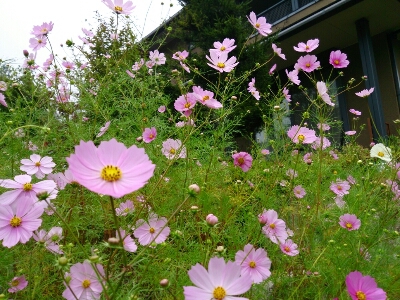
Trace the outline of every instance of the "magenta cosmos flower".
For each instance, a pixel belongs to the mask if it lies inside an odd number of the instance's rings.
[[[330,54],[329,63],[335,68],[345,68],[349,65],[349,61],[347,59],[347,55],[339,50],[335,51],[332,51]]]
[[[22,290],[26,288],[28,284],[28,282],[25,278],[25,275],[21,275],[23,276],[15,277],[13,278],[9,284],[10,288],[8,290],[9,293],[15,293]]]
[[[102,292],[103,288],[95,271],[93,268],[96,268],[97,272],[103,277],[105,276],[103,266],[99,264],[93,265],[86,261],[83,263],[77,263],[71,266],[69,276],[70,280],[66,289],[62,295],[65,299],[70,300],[74,300],[99,299]]]
[[[110,8],[110,9],[118,14],[123,14],[127,15],[130,14],[135,7],[131,1],[127,1],[126,3],[123,3],[123,0],[102,0],[103,3]]]
[[[386,292],[382,289],[377,287],[377,283],[376,283],[375,279],[369,276],[363,276],[359,271],[355,271],[350,273],[346,276],[346,284],[347,290],[353,300],[387,300]]]
[[[197,100],[197,101],[206,106],[213,109],[218,109],[223,107],[221,103],[215,99],[214,98],[214,93],[210,91],[206,90],[203,90],[201,87],[197,86],[193,86],[193,94]]]
[[[235,55],[228,59],[228,53],[224,52],[220,54],[219,54],[215,51],[210,51],[210,57],[208,56],[205,57],[212,63],[207,63],[209,66],[221,72],[230,72],[234,67],[238,65],[238,61],[237,63]]]
[[[265,224],[262,229],[263,233],[274,243],[278,244],[278,241],[283,244],[288,237],[288,234],[286,230],[286,225],[284,221],[280,219],[278,219],[278,215],[276,211],[272,210],[265,211],[264,209],[264,212],[260,215],[258,217],[261,224]]]
[[[189,277],[196,286],[184,286],[184,292],[185,300],[208,300],[212,299],[225,300],[247,300],[247,298],[233,296],[245,293],[251,288],[252,282],[251,278],[248,276],[241,276],[241,267],[235,263],[230,261],[226,264],[223,258],[214,257],[210,259],[208,266],[208,272],[202,265],[197,264],[191,268],[188,272]]]
[[[153,128],[145,128],[143,134],[142,133],[143,139],[143,140],[145,143],[149,143],[155,139],[157,135],[157,132],[155,127],[151,127]]]
[[[29,175],[31,175],[35,174],[38,179],[41,179],[45,177],[45,174],[50,174],[52,171],[55,164],[52,160],[54,160],[50,157],[46,156],[42,158],[41,156],[36,154],[32,154],[29,159],[22,159],[21,162],[22,166],[19,169],[25,172]]]
[[[320,63],[315,55],[305,55],[307,56],[302,56],[298,59],[297,63],[299,67],[300,68],[304,71],[307,72],[311,72],[320,67]]]
[[[330,190],[339,196],[344,196],[345,194],[349,194],[350,185],[348,181],[344,180],[337,179],[336,182],[331,182]]]
[[[172,58],[178,60],[178,61],[182,61],[186,59],[189,55],[189,53],[185,50],[183,51],[178,51],[173,54]]]
[[[357,96],[362,97],[367,97],[374,91],[374,87],[371,88],[368,90],[369,89],[365,89],[359,92],[355,93]]]
[[[40,218],[44,211],[43,206],[36,204],[32,204],[28,198],[24,201],[20,201],[18,206],[14,208],[10,206],[0,206],[0,240],[3,240],[2,245],[9,248],[15,246],[19,242],[25,244],[32,236],[33,232],[39,228],[42,222]]]
[[[216,51],[218,54],[219,55],[223,53],[228,53],[237,47],[235,44],[235,40],[233,39],[225,38],[222,43],[218,41],[214,42],[213,45],[216,48],[214,49],[210,49],[210,51]]]
[[[170,232],[170,228],[166,226],[168,220],[164,217],[158,218],[158,215],[152,215],[147,222],[142,219],[138,220],[136,224],[136,228],[134,231],[134,236],[138,239],[140,244],[144,246],[153,243],[160,244],[166,240]]]
[[[295,197],[301,199],[299,198],[303,198],[306,194],[306,192],[304,188],[300,185],[299,185],[295,187],[294,186],[293,192]]]
[[[325,103],[331,106],[332,106],[336,105],[332,102],[328,93],[328,89],[325,83],[323,82],[317,82],[317,90],[318,94]]]
[[[316,49],[319,45],[319,39],[310,39],[312,40],[308,40],[306,43],[300,42],[297,47],[293,47],[295,51],[300,52],[310,52]]]
[[[317,138],[314,130],[309,129],[305,127],[299,127],[298,125],[294,125],[288,130],[287,134],[290,139],[295,143],[306,144],[310,144],[314,142]]]
[[[97,149],[92,141],[87,142],[81,141],[79,145],[75,147],[75,153],[66,159],[69,164],[69,169],[79,183],[88,189],[96,193],[112,196],[118,198],[137,190],[144,186],[153,175],[155,167],[150,160],[144,150],[133,145],[127,149],[125,145],[116,141],[114,138],[109,141],[102,141]]]
[[[0,94],[0,104],[6,107],[8,107],[8,105],[5,100],[5,96],[1,93]]]
[[[350,109],[349,112],[357,116],[360,116],[361,114],[361,112],[354,109]]]
[[[253,12],[251,12],[249,17],[248,15],[247,17],[249,21],[252,25],[259,33],[260,34],[264,36],[268,36],[272,31],[271,29],[272,25],[266,22],[266,18],[265,17],[261,17],[257,19],[256,14]]]
[[[291,256],[295,256],[299,254],[299,251],[297,250],[298,246],[290,239],[289,239],[285,241],[286,242],[280,244],[280,247],[281,251],[287,255]]]
[[[169,159],[186,158],[186,149],[183,145],[182,147],[182,142],[179,140],[167,139],[167,140],[163,142],[163,144],[162,153]]]
[[[234,164],[235,166],[239,166],[244,172],[246,172],[251,168],[253,159],[251,155],[249,153],[245,152],[240,152],[232,155],[232,157],[234,160]]]
[[[267,253],[264,249],[260,248],[256,250],[253,245],[248,244],[244,247],[244,251],[238,251],[235,256],[235,263],[241,266],[241,276],[246,277],[250,277],[253,283],[259,283],[270,277],[271,273],[270,271],[271,263],[270,259],[267,257]]]
[[[348,230],[348,231],[357,230],[359,229],[361,225],[361,221],[359,219],[358,220],[356,215],[349,214],[345,214],[341,216],[340,217],[339,225],[344,228]]]
[[[187,93],[187,94],[179,96],[175,101],[174,103],[174,107],[177,111],[185,113],[186,112],[191,111],[194,106],[196,105],[197,101],[197,99],[193,93]]]
[[[123,247],[127,252],[136,252],[137,248],[137,246],[135,242],[131,237],[130,234],[127,234],[126,231],[121,228],[120,228],[119,232],[122,239]],[[119,237],[118,232],[117,231],[116,236],[118,239]]]

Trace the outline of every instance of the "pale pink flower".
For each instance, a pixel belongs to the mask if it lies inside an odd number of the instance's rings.
[[[355,178],[350,175],[347,177],[347,181],[352,185],[356,184],[356,182]]]
[[[209,51],[216,51],[218,54],[219,55],[223,53],[228,53],[237,47],[235,44],[235,40],[233,39],[225,38],[222,43],[218,41],[214,42],[213,45],[216,49],[212,49]]]
[[[154,67],[155,63],[156,62],[149,60],[151,61],[146,61],[145,66],[146,64],[146,66],[149,70],[149,74],[152,74],[152,70],[153,72],[152,68]]]
[[[0,94],[0,104],[6,107],[8,107],[8,106],[5,100],[5,96],[1,93]]]
[[[127,201],[120,204],[120,206],[115,209],[117,217],[118,216],[124,216],[130,213],[131,213],[135,210],[133,202],[131,200],[127,200]]]
[[[22,159],[21,161],[22,167],[21,165],[20,170],[25,172],[29,175],[31,175],[35,174],[38,179],[41,179],[45,177],[45,174],[50,174],[52,171],[55,164],[52,160],[54,160],[50,157],[46,156],[42,158],[41,156],[36,154],[32,154],[29,159]]]
[[[311,72],[315,70],[320,67],[320,63],[315,55],[305,55],[307,56],[302,56],[298,59],[297,63],[299,67],[300,68],[304,71],[307,72]]]
[[[37,145],[32,143],[32,141],[29,141],[27,147],[30,151],[34,151],[38,150],[38,146]]]
[[[322,99],[325,103],[331,106],[332,106],[336,105],[332,102],[330,97],[328,93],[328,89],[325,83],[320,81],[318,82],[317,83],[317,88],[318,94]]]
[[[213,226],[217,224],[218,223],[218,219],[215,215],[211,214],[208,214],[206,217],[206,221],[208,225]]]
[[[28,284],[28,282],[25,278],[25,275],[21,275],[23,276],[15,277],[9,283],[10,288],[8,290],[9,293],[15,293],[22,290],[26,288]]]
[[[286,230],[286,225],[284,221],[280,219],[278,219],[278,215],[276,211],[269,209],[271,210],[265,211],[265,209],[261,217],[263,221],[262,225],[263,224],[265,224],[262,228],[262,232],[274,243],[278,244],[278,240],[279,242],[280,243],[284,243],[288,236],[288,234]],[[259,215],[259,219],[260,221],[260,217]]]
[[[332,150],[330,151],[329,152],[329,153],[334,160],[338,160],[339,158],[337,154]]]
[[[152,215],[148,221],[141,219],[136,222],[136,228],[133,233],[136,238],[138,238],[140,244],[144,246],[148,245],[152,243],[160,244],[166,240],[170,232],[170,228],[166,225],[168,220],[164,217],[158,218],[158,215]]]
[[[285,86],[282,91],[283,94],[285,98],[288,102],[289,102],[293,101],[291,99],[291,94],[290,96],[289,91]]]
[[[188,273],[190,280],[197,286],[184,286],[184,292],[185,300],[207,300],[214,299],[223,300],[221,299],[230,300],[248,300],[247,298],[239,297],[235,297],[235,295],[239,295],[245,293],[251,288],[252,282],[251,278],[248,276],[241,276],[241,267],[235,263],[230,261],[226,264],[223,258],[214,257],[210,259],[208,266],[208,272],[204,267],[198,263],[189,270]]]
[[[138,62],[134,62],[136,63],[132,66],[132,70],[134,71],[138,71],[145,63],[143,58],[141,58]]]
[[[289,169],[286,171],[286,175],[291,179],[295,179],[294,178],[298,177],[298,173],[294,170],[293,169]]]
[[[102,0],[103,3],[113,11],[117,13],[118,14],[123,14],[127,15],[130,14],[135,7],[131,1],[126,1],[128,2],[123,3],[123,0]]]
[[[303,161],[308,164],[311,164],[312,163],[312,159],[313,155],[312,153],[306,153],[303,157]]]
[[[291,256],[295,256],[299,254],[299,251],[296,249],[298,248],[297,244],[294,243],[291,239],[287,239],[285,242],[280,244],[280,247],[281,251],[287,255]]]
[[[90,30],[88,30],[84,28],[81,29],[84,34],[89,37],[89,38],[94,37],[94,33]]]
[[[135,75],[133,73],[128,70],[126,70],[126,72],[131,78],[135,78]]]
[[[119,35],[115,33],[111,33],[110,35],[110,39],[113,40],[118,40],[119,36]]]
[[[317,128],[323,131],[327,131],[330,130],[330,126],[328,124],[324,123],[318,123],[317,126]]]
[[[266,155],[270,154],[270,151],[267,149],[262,149],[261,152],[262,155]]]
[[[348,131],[344,132],[345,134],[346,135],[351,136],[356,134],[358,132],[354,131]]]
[[[214,98],[214,93],[210,91],[206,90],[203,90],[201,87],[197,86],[193,86],[193,93],[198,102],[208,107],[213,109],[217,109],[222,108],[222,104]]]
[[[66,159],[69,165],[69,169],[75,178],[80,184],[93,192],[118,198],[135,191],[143,187],[153,175],[155,166],[149,159],[143,148],[139,148],[133,145],[129,148],[113,139],[109,141],[102,141],[97,148],[92,141],[87,142],[81,141],[79,145],[75,147],[75,153]]]
[[[330,54],[329,63],[335,68],[345,68],[349,65],[349,61],[347,59],[347,55],[339,50],[335,51],[332,51]]]
[[[288,136],[294,143],[309,144],[314,143],[317,138],[314,130],[309,129],[305,127],[299,127],[298,125],[294,125],[288,130],[287,134]]]
[[[187,93],[189,94],[182,95],[177,98],[174,103],[174,107],[177,111],[182,112],[188,111],[192,109],[196,104],[197,103],[197,99],[195,95],[192,93]]]
[[[101,137],[108,129],[110,125],[111,121],[107,121],[103,127],[101,127],[99,132],[96,137]]]
[[[48,232],[46,232],[46,231],[42,229],[38,231],[33,232],[33,238],[39,243],[44,244],[47,250],[48,250],[53,253],[58,254],[63,254],[63,252],[60,248],[58,244],[58,243],[63,237],[62,232],[62,228],[60,227],[54,227]]]
[[[358,220],[356,215],[349,214],[345,214],[341,216],[340,217],[339,225],[343,228],[347,229],[348,231],[357,230],[359,229],[361,225],[361,221],[359,219]]]
[[[29,39],[29,43],[30,43],[29,47],[33,49],[32,50],[36,52],[37,51],[46,46],[47,42],[47,40],[46,36],[40,36],[42,37],[33,38]]]
[[[96,46],[84,37],[78,36],[78,38],[85,44],[83,45],[88,45],[90,47],[94,47]]]
[[[136,252],[137,248],[137,246],[133,239],[131,238],[130,234],[127,234],[126,231],[121,228],[119,230],[123,245],[124,249],[128,252]],[[116,236],[118,239],[119,237],[118,232],[117,231]]]
[[[189,73],[190,73],[190,71],[189,67],[185,64],[181,62],[180,63],[180,64],[185,71]]]
[[[350,273],[346,277],[346,284],[347,290],[352,299],[353,300],[386,300],[387,298],[386,292],[382,289],[377,287],[377,283],[376,283],[375,279],[369,276],[363,276],[359,271],[355,271]]]
[[[18,242],[25,244],[32,236],[33,232],[39,228],[42,222],[40,218],[44,211],[44,208],[40,205],[32,203],[28,198],[23,201],[19,201],[18,205],[15,208],[10,206],[0,206],[0,240],[3,240],[2,245],[9,248],[15,246]]]
[[[340,197],[339,195],[335,197],[335,203],[339,208],[343,208],[344,207],[346,203],[343,199],[341,195]]]
[[[330,190],[336,194],[336,195],[343,196],[346,194],[349,194],[350,185],[348,181],[344,180],[337,179],[336,182],[331,182]]]
[[[178,60],[178,61],[182,61],[186,59],[189,55],[189,53],[185,50],[183,51],[178,51],[173,54],[172,58]]]
[[[311,146],[314,150],[321,149],[323,150],[331,146],[331,143],[328,138],[324,137],[322,139],[322,146],[321,143],[321,137],[317,137],[317,138],[313,144]]]
[[[67,61],[63,61],[62,64],[67,70],[73,70],[75,68],[75,64],[72,62]]]
[[[6,91],[7,89],[7,83],[3,81],[0,81],[0,91]]]
[[[152,62],[154,62],[155,65],[161,65],[165,64],[166,60],[165,54],[163,53],[159,53],[158,49],[153,51],[150,51],[149,57]]]
[[[186,150],[185,146],[182,146],[182,142],[179,140],[167,139],[167,140],[163,142],[163,144],[162,153],[169,159],[186,158]]]
[[[266,22],[266,18],[265,17],[261,17],[257,19],[256,14],[253,12],[251,12],[249,17],[248,15],[247,17],[249,21],[252,25],[259,33],[260,34],[264,36],[268,36],[272,31],[271,26],[272,28],[272,25]]]
[[[259,100],[260,98],[259,92],[255,87],[255,78],[252,78],[251,82],[249,82],[247,90],[257,99],[255,100]]]
[[[209,66],[221,72],[230,72],[237,64],[238,66],[238,61],[237,63],[235,55],[228,59],[228,53],[224,52],[219,55],[216,51],[210,51],[210,56],[211,57],[207,56],[205,57],[212,63],[207,63]]]
[[[251,168],[253,159],[251,155],[249,153],[245,152],[240,152],[232,155],[232,157],[234,160],[234,164],[235,166],[239,166],[244,172],[246,172]]]
[[[307,43],[300,42],[297,47],[293,47],[295,51],[300,52],[310,52],[316,49],[319,45],[319,39],[310,39],[312,40],[308,40]]]
[[[302,198],[306,195],[306,192],[304,188],[300,185],[299,185],[295,187],[294,186],[293,193],[294,191],[294,196],[297,198],[301,199]]]
[[[253,245],[249,244],[244,246],[244,251],[240,250],[236,253],[235,258],[235,263],[241,267],[241,276],[246,277],[250,277],[253,283],[259,283],[265,280],[271,276],[270,267],[271,269],[271,260],[268,258],[267,253],[264,249],[260,248],[259,247],[256,251]]]
[[[300,83],[300,81],[298,77],[298,70],[296,70],[296,69],[290,72],[287,71],[287,68],[285,71],[289,80],[293,82],[294,84],[299,85]]]
[[[360,116],[361,114],[361,112],[354,109],[350,109],[349,112],[355,115]]]
[[[275,54],[279,56],[281,58],[285,60],[286,60],[285,54],[282,54],[282,49],[277,47],[277,45],[273,43],[272,44],[272,48]]]
[[[51,31],[52,31],[54,24],[55,23],[51,22],[48,23],[45,22],[41,25],[34,26],[32,32],[30,33],[36,37],[40,37],[46,35]]]
[[[86,260],[84,263],[77,263],[71,266],[69,275],[70,279],[66,288],[62,295],[65,299],[70,300],[93,300],[100,299],[103,288],[101,283],[99,282],[104,280],[99,278],[97,274],[99,274],[104,279],[105,273],[102,265],[98,264],[92,264]],[[97,272],[98,273],[93,269],[96,268]]]
[[[145,143],[149,143],[155,139],[157,135],[157,132],[155,127],[150,127],[152,128],[145,128],[142,134],[143,138],[143,140]]]
[[[158,112],[163,113],[166,111],[166,106],[161,106],[158,108]]]
[[[275,70],[276,70],[277,64],[275,64],[270,68],[269,73],[269,75],[272,75]]]
[[[367,89],[365,89],[357,93],[354,93],[358,96],[361,97],[367,97],[374,91],[374,87],[370,88],[369,90]]]

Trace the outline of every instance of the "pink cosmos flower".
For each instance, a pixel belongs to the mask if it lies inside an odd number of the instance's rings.
[[[105,273],[102,265],[99,264],[93,265],[87,261],[83,263],[77,263],[71,266],[69,276],[70,280],[66,289],[62,295],[65,299],[70,300],[81,300],[92,299],[90,300],[100,299],[103,288],[95,271],[94,268],[96,268],[97,272],[101,277],[105,277]]]
[[[88,30],[84,28],[81,29],[84,34],[89,37],[89,38],[94,37],[94,33],[90,30]]]
[[[335,199],[335,203],[339,208],[343,208],[344,207],[346,203],[343,199],[342,196],[336,196]]]
[[[35,154],[31,154],[30,159],[22,159],[21,161],[22,167],[21,165],[20,170],[25,172],[29,175],[31,175],[35,174],[38,179],[41,179],[45,177],[45,174],[47,174],[51,173],[55,164],[56,163],[52,162],[52,158],[47,156],[43,157],[43,158],[39,155]]]
[[[267,257],[267,253],[264,249],[260,248],[256,250],[253,245],[248,244],[244,247],[244,251],[238,251],[235,256],[235,263],[241,266],[241,276],[246,277],[250,277],[253,283],[259,283],[270,277],[271,273],[270,271],[271,263],[270,259]]]
[[[335,68],[345,68],[349,65],[349,61],[347,59],[347,55],[339,50],[335,51],[332,51],[330,54],[329,63]]]
[[[180,64],[185,71],[189,73],[190,73],[190,71],[189,67],[185,64],[181,62],[180,63]]]
[[[317,128],[323,131],[327,131],[330,130],[330,126],[328,124],[324,123],[318,123],[317,126]]]
[[[62,64],[67,70],[73,70],[75,68],[75,64],[72,62],[67,61],[63,61]]]
[[[367,89],[365,89],[357,93],[354,93],[358,96],[361,97],[367,97],[374,91],[374,87],[370,88],[369,90]]]
[[[0,186],[13,189],[12,191],[8,191],[0,195],[0,205],[10,205],[14,203],[20,196],[24,197],[20,199],[31,199],[32,204],[38,200],[36,195],[45,192],[52,192],[56,187],[56,183],[52,180],[46,180],[33,184],[31,183],[32,177],[28,175],[18,175],[14,177],[14,180],[8,179],[0,181]]]
[[[359,229],[361,225],[361,221],[359,219],[358,220],[356,215],[349,214],[345,214],[341,216],[340,217],[339,225],[343,228],[347,229],[348,231],[357,230]]]
[[[47,40],[46,36],[40,36],[42,37],[33,38],[29,39],[29,43],[30,43],[29,47],[33,49],[32,50],[36,52],[47,45]]]
[[[286,60],[286,58],[285,54],[282,54],[282,49],[277,47],[277,45],[273,43],[272,46],[272,48],[275,54],[279,56],[281,58],[285,60]]]
[[[287,239],[285,242],[280,244],[280,247],[281,251],[287,255],[291,256],[295,256],[299,254],[299,251],[296,249],[298,248],[297,244],[294,243],[291,239]]]
[[[269,75],[272,75],[275,70],[276,70],[277,64],[275,64],[270,68],[269,73]]]
[[[0,91],[6,91],[7,89],[7,83],[3,81],[0,81]]]
[[[382,289],[377,287],[377,283],[376,283],[375,279],[369,276],[363,276],[359,271],[355,271],[349,273],[346,277],[346,284],[347,290],[353,300],[370,300],[368,299],[375,300],[386,300],[387,298],[386,292]]]
[[[283,94],[285,98],[288,102],[289,102],[293,101],[291,99],[291,94],[290,96],[289,91],[285,86],[282,91]]]
[[[126,70],[126,72],[131,78],[135,78],[135,75],[133,73],[128,70]]]
[[[336,195],[343,196],[346,194],[349,194],[350,185],[348,181],[345,180],[343,181],[339,179],[337,179],[336,182],[332,182],[330,188]]]
[[[310,52],[316,49],[319,45],[319,39],[310,39],[312,40],[308,40],[307,43],[300,42],[297,47],[293,47],[295,51],[300,52]]]
[[[164,217],[158,218],[158,216],[154,214],[150,218],[147,222],[142,219],[138,220],[136,224],[136,228],[133,233],[136,238],[138,238],[140,244],[144,246],[153,243],[160,244],[166,240],[170,232],[170,228],[168,226],[164,226],[167,224],[167,219]]]
[[[131,1],[127,1],[126,3],[123,3],[123,0],[102,0],[103,3],[110,8],[110,9],[118,14],[123,14],[127,15],[130,14],[135,7]]]
[[[9,283],[10,288],[8,290],[9,293],[15,293],[22,290],[26,288],[28,284],[28,282],[25,278],[25,275],[21,275],[23,276],[15,277]]]
[[[298,70],[296,70],[296,69],[290,72],[287,71],[287,68],[285,71],[289,80],[293,82],[294,84],[299,85],[300,83],[300,81],[298,77]]]
[[[317,82],[317,88],[318,94],[322,99],[325,103],[331,106],[332,106],[336,105],[331,101],[329,94],[327,93],[328,91],[327,87],[325,83],[320,81],[321,82]]]
[[[117,217],[118,216],[124,216],[128,214],[133,212],[134,210],[134,205],[132,201],[131,200],[127,200],[126,202],[121,203],[119,207],[115,209]]]
[[[178,61],[182,61],[186,59],[189,55],[189,53],[185,50],[183,51],[177,51],[177,52],[173,54],[172,58],[178,60]]]
[[[358,132],[354,131],[347,131],[346,130],[345,135],[351,136],[356,134]]]
[[[268,36],[272,31],[271,29],[272,25],[266,22],[266,18],[265,17],[261,17],[257,19],[256,14],[253,12],[251,12],[249,17],[248,15],[247,17],[249,21],[252,25],[259,33],[260,34],[264,36]]]
[[[299,185],[295,187],[294,186],[293,193],[294,191],[294,196],[297,198],[301,199],[302,198],[306,195],[306,192],[304,188],[300,185]]]
[[[217,224],[218,223],[218,219],[215,215],[211,214],[208,214],[206,217],[206,221],[208,225],[213,226]]]
[[[347,181],[352,185],[356,184],[356,182],[355,178],[350,175],[347,177]]]
[[[262,149],[261,152],[262,155],[266,155],[270,154],[270,151],[267,149]]]
[[[167,140],[163,142],[163,144],[162,153],[169,159],[186,158],[186,150],[185,146],[182,146],[182,142],[179,140],[167,139]]]
[[[30,33],[36,37],[40,37],[46,35],[51,31],[52,31],[54,24],[55,23],[51,22],[48,23],[45,22],[41,25],[34,26],[32,32]]]
[[[317,138],[314,130],[309,129],[305,127],[299,127],[298,125],[294,125],[288,130],[287,134],[288,136],[294,143],[309,144],[314,143]]]
[[[355,115],[360,116],[361,114],[361,112],[354,109],[350,109],[349,112]]]
[[[228,59],[228,53],[224,52],[219,55],[216,51],[210,51],[210,56],[211,57],[207,56],[205,57],[212,63],[207,63],[209,66],[221,72],[230,72],[234,67],[238,65],[238,61],[237,63],[235,55]]]
[[[161,106],[158,108],[158,112],[163,113],[166,111],[166,106]]]
[[[78,38],[85,44],[83,45],[88,45],[90,47],[94,47],[96,46],[84,37],[78,36]]]
[[[322,139],[322,146],[321,143],[321,137],[317,137],[317,138],[313,144],[311,146],[314,150],[321,149],[323,150],[331,146],[331,143],[328,138],[324,137]]]
[[[233,39],[225,38],[222,43],[218,41],[214,42],[213,45],[216,49],[212,49],[209,51],[216,51],[218,54],[219,55],[223,53],[228,53],[237,47],[235,44],[235,40]]]
[[[208,266],[208,272],[204,267],[198,263],[189,270],[188,273],[190,280],[197,286],[184,286],[184,292],[185,300],[205,300],[216,299],[220,300],[224,299],[229,300],[247,300],[247,298],[239,297],[235,297],[235,295],[239,295],[245,293],[251,288],[252,280],[249,276],[241,276],[241,267],[235,263],[230,261],[226,264],[223,258],[214,257],[210,259]]]
[[[132,70],[134,71],[138,71],[145,63],[143,58],[141,58],[138,62],[134,62],[136,63],[132,66]]]
[[[294,178],[298,177],[298,173],[294,170],[293,169],[289,169],[286,171],[286,175],[291,179],[295,179]]]
[[[286,225],[284,221],[280,219],[278,219],[278,215],[276,211],[269,209],[271,210],[265,211],[265,209],[263,213],[260,217],[259,215],[259,220],[262,219],[262,224],[266,224],[262,227],[262,232],[274,243],[276,244],[280,243],[284,243],[287,238],[288,238],[288,234],[286,230]]]
[[[108,129],[110,125],[111,121],[107,121],[103,127],[101,127],[99,132],[96,137],[101,137]]]
[[[306,153],[303,157],[303,161],[308,164],[311,164],[312,162],[312,158],[313,154],[311,153]]]
[[[8,107],[8,106],[5,100],[5,96],[1,93],[0,94],[0,104],[6,107]]]
[[[40,205],[32,203],[29,199],[25,199],[25,201],[20,201],[17,207],[5,206],[0,206],[0,240],[3,240],[2,245],[9,248],[15,246],[19,242],[25,244],[32,236],[33,232],[39,228],[42,222],[40,218],[44,211],[44,208]]]
[[[46,249],[53,253],[58,254],[63,254],[63,252],[60,248],[58,244],[58,243],[63,237],[62,232],[62,228],[60,227],[54,227],[48,232],[46,232],[46,231],[42,229],[39,231],[35,231],[33,234],[33,238],[39,243],[41,243],[45,245]]]
[[[92,141],[87,142],[81,141],[79,145],[75,147],[75,153],[66,159],[69,165],[69,169],[78,182],[85,187],[93,192],[119,198],[143,187],[153,175],[155,167],[150,160],[144,150],[133,145],[127,149],[125,145],[116,141],[114,138],[109,141],[102,141],[97,148]]]
[[[193,93],[198,102],[210,108],[214,109],[218,109],[223,107],[221,103],[215,99],[214,98],[214,93],[210,91],[206,90],[203,90],[201,87],[197,86],[193,86]]]
[[[115,33],[111,33],[110,35],[110,39],[113,40],[118,40],[119,36],[119,35]]]
[[[165,54],[163,53],[159,53],[158,49],[153,52],[154,51],[150,51],[149,57],[152,62],[156,65],[161,65],[165,64],[166,60]]]
[[[307,72],[311,72],[320,67],[320,63],[315,55],[305,55],[307,56],[302,56],[298,59],[297,63],[299,67],[300,68],[304,71]]]
[[[249,82],[247,90],[257,99],[255,100],[259,100],[260,99],[260,95],[258,90],[255,87],[255,78],[252,78],[251,82]]]
[[[131,238],[130,234],[127,234],[126,231],[121,228],[120,227],[119,233],[120,231],[120,235],[123,241],[122,241],[124,249],[128,252],[136,252],[137,248],[137,246],[133,239]],[[117,231],[116,236],[118,239],[119,237],[118,232]]]
[[[232,155],[232,157],[234,160],[234,164],[235,166],[239,166],[244,172],[246,172],[251,168],[253,159],[251,155],[249,153],[245,152],[240,152]]]
[[[157,135],[157,132],[155,127],[151,127],[153,128],[145,128],[143,134],[142,133],[143,139],[143,140],[145,143],[149,143],[155,139]]]
[[[177,111],[181,112],[185,112],[190,110],[196,105],[197,101],[197,100],[196,96],[192,93],[187,93],[189,94],[182,95],[177,98],[174,103],[174,106]]]

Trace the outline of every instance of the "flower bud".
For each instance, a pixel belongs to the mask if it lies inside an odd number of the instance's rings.
[[[207,215],[206,220],[207,224],[211,226],[213,226],[218,223],[218,218],[212,214],[208,214],[210,215]]]
[[[110,237],[108,240],[108,243],[111,245],[118,245],[120,241],[119,240],[119,239],[114,237]]]
[[[138,137],[135,139],[139,142],[142,142],[143,141],[143,137],[141,136],[139,137]]]
[[[68,263],[68,258],[64,256],[59,258],[58,259],[58,264],[61,266],[66,266]]]
[[[223,252],[224,250],[224,246],[217,246],[216,251],[219,252]]]
[[[163,287],[164,287],[168,286],[169,282],[168,279],[163,279],[160,281],[160,285]]]
[[[189,186],[189,190],[194,192],[198,194],[200,191],[200,187],[196,184],[192,184]]]
[[[23,54],[26,58],[27,57],[29,56],[29,52],[27,50],[23,50]]]

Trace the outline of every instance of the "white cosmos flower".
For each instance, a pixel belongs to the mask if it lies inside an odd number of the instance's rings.
[[[381,143],[378,143],[371,148],[370,152],[370,156],[380,158],[380,159],[385,161],[390,162],[392,158],[391,151],[392,150]]]

